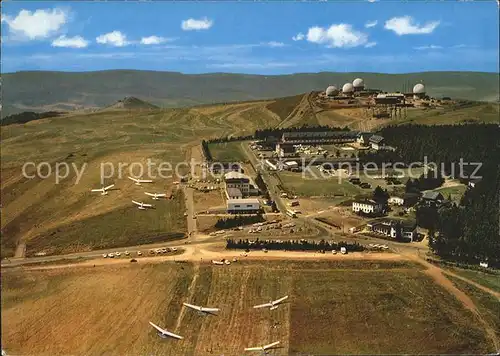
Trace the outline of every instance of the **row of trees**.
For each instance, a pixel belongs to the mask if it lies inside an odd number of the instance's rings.
[[[213,158],[210,151],[208,146],[208,142],[204,140],[203,139],[201,143],[202,149],[202,151],[204,156],[207,161],[211,162],[213,159]]]
[[[280,128],[276,128],[256,129],[254,137],[257,139],[265,140],[268,137],[281,137],[284,132],[311,132],[334,131],[348,131],[350,130],[347,126],[343,128],[325,125],[310,126],[302,125],[304,126],[296,127]]]
[[[220,143],[236,141],[240,141],[253,139],[254,137],[253,135],[239,136],[230,135],[230,136],[221,137],[217,138],[208,139],[207,142],[210,143]]]
[[[363,246],[357,243],[339,242],[331,242],[324,240],[318,241],[296,240],[288,240],[284,241],[272,240],[248,240],[238,239],[240,240],[226,239],[226,249],[237,249],[260,250],[264,249],[271,250],[305,251],[319,251],[340,250],[341,247],[345,247],[347,251],[352,252],[365,250]]]
[[[268,193],[268,189],[267,186],[264,181],[260,172],[258,172],[256,178],[255,177],[255,182],[260,191],[261,191],[264,195]]]
[[[233,217],[220,219],[216,222],[215,227],[219,229],[229,229],[241,226],[246,225],[252,224],[265,221],[261,213],[256,215],[250,215],[244,216],[240,215]]]

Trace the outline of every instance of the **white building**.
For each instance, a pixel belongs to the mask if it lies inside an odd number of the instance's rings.
[[[395,239],[398,237],[398,233],[404,240],[410,240],[412,243],[418,236],[418,234],[415,223],[402,223],[395,220],[387,219],[382,221],[369,224],[366,226],[369,226],[370,230],[376,233]]]
[[[294,168],[298,168],[299,167],[298,162],[294,161],[286,161],[288,162],[284,162],[284,163],[286,167],[286,169],[290,170]]]
[[[378,150],[382,148],[384,145],[384,138],[381,136],[377,135],[373,135],[369,138],[369,142],[370,144],[372,149]]]
[[[259,200],[255,198],[249,198],[245,199],[227,199],[227,213],[256,213],[261,209]]]
[[[388,199],[388,203],[391,204],[401,206],[404,204],[404,199],[400,197],[393,196]]]
[[[355,212],[361,212],[369,214],[370,213],[378,213],[382,211],[382,205],[372,200],[365,200],[361,201],[353,201],[352,206],[352,211]]]
[[[251,178],[241,173],[237,172],[229,172],[224,175],[225,187],[226,191],[226,195],[229,196],[228,190],[230,190],[230,188],[234,188],[238,189],[241,193],[242,197],[253,195],[258,195],[259,191],[256,185]]]

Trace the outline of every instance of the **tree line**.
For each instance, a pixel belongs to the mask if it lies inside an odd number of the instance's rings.
[[[4,126],[14,124],[21,124],[36,120],[53,117],[57,117],[63,115],[63,112],[58,112],[52,111],[39,113],[31,112],[25,112],[20,113],[16,114],[13,114],[5,117],[0,120],[1,126]]]
[[[304,125],[295,127],[281,128],[274,128],[258,129],[255,131],[254,138],[257,139],[263,140],[269,137],[273,137],[280,138],[284,132],[312,132],[335,131],[350,131],[350,129],[346,126],[343,128],[325,125],[308,126]]]
[[[229,229],[245,225],[248,225],[265,221],[261,213],[256,215],[244,215],[246,216],[239,215],[234,217],[218,219],[219,220],[215,223],[215,227],[219,229]]]
[[[374,159],[384,162],[393,162],[398,161],[408,163],[422,161],[426,155],[428,161],[438,164],[437,177],[431,175],[407,182],[406,192],[416,192],[421,190],[434,189],[442,184],[444,175],[450,175],[467,183],[472,173],[483,179],[473,188],[468,189],[459,204],[446,204],[439,206],[417,206],[417,221],[420,227],[429,228],[429,245],[435,253],[446,259],[474,263],[486,260],[492,265],[500,265],[499,211],[500,187],[500,126],[493,124],[469,124],[465,125],[446,125],[434,126],[416,125],[390,126],[379,131],[385,140],[398,148],[396,152],[382,152],[362,156],[364,160]],[[463,172],[460,172],[460,161],[462,165]],[[474,172],[479,165],[479,170]]]
[[[302,251],[324,251],[322,252],[333,250],[339,251],[344,246],[348,252],[356,252],[363,251],[364,247],[356,242],[352,243],[344,242],[331,242],[324,240],[319,241],[297,240],[261,240],[257,238],[256,240],[240,239],[239,240],[231,239],[226,239],[226,248],[229,249],[262,250],[262,249],[273,250]]]
[[[201,144],[202,148],[202,151],[204,156],[207,161],[211,162],[213,159],[213,158],[209,149],[207,141],[203,140],[202,140]]]
[[[227,136],[221,137],[209,139],[208,138],[207,143],[222,143],[227,142],[240,141],[249,140],[254,138],[254,136],[252,135],[238,136],[231,135]]]

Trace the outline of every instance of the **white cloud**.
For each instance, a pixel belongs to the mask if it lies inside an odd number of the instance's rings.
[[[391,31],[395,32],[399,36],[403,35],[416,34],[430,34],[439,26],[440,22],[438,21],[429,22],[424,25],[421,25],[415,22],[411,16],[405,16],[401,17],[395,17],[385,22],[384,28]]]
[[[437,45],[430,45],[426,46],[422,46],[414,47],[414,49],[419,50],[430,50],[437,49],[441,49],[444,47]]]
[[[52,41],[52,47],[57,47],[78,48],[85,48],[88,46],[89,42],[82,37],[81,36],[67,37],[63,35]]]
[[[96,38],[96,42],[100,44],[105,44],[117,47],[121,47],[126,46],[131,43],[127,40],[127,39],[125,34],[124,34],[119,31],[115,31],[101,35]]]
[[[363,45],[368,42],[368,36],[361,32],[354,30],[350,24],[338,24],[336,25],[331,25],[328,29],[319,27],[310,27],[307,34],[307,40],[310,42],[320,44],[325,44],[329,47],[343,47],[348,48]]]
[[[303,33],[299,33],[291,38],[293,39],[291,40],[296,41],[300,41],[304,39],[305,37]]]
[[[373,3],[379,1],[377,0],[367,0],[368,2]]]
[[[286,45],[282,42],[272,41],[268,42],[265,44],[270,47],[283,47]]]
[[[377,44],[377,42],[370,42],[366,44],[365,45],[366,48],[371,48],[376,46]]]
[[[366,23],[365,24],[365,28],[370,28],[375,27],[378,23],[378,21],[376,20],[374,21],[370,21]]]
[[[206,18],[199,19],[199,20],[191,18],[187,20],[182,21],[181,27],[183,31],[198,30],[206,30],[210,29],[213,25],[213,21],[205,17]]]
[[[140,43],[146,45],[151,45],[160,44],[165,42],[169,40],[167,38],[155,36],[153,35],[154,36],[142,37]]]
[[[14,35],[23,37],[31,40],[35,40],[47,38],[56,33],[61,29],[63,25],[67,23],[69,19],[68,13],[62,9],[58,8],[52,9],[40,9],[33,12],[28,10],[21,10],[15,18],[7,15],[2,15],[1,22],[7,24],[10,33]]]

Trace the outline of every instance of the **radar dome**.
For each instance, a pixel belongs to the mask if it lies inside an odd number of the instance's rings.
[[[352,84],[351,83],[347,83],[343,85],[342,90],[343,93],[352,93],[354,90],[354,88]]]
[[[356,78],[353,82],[353,87],[356,88],[364,88],[364,83],[363,79],[359,78]]]
[[[328,86],[325,92],[326,95],[329,96],[333,96],[337,94],[338,93],[338,89],[334,86]]]
[[[413,93],[416,94],[421,94],[425,93],[425,86],[423,84],[419,83],[413,87]]]

